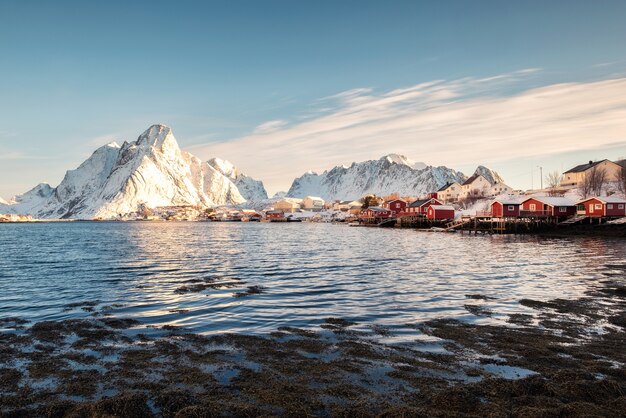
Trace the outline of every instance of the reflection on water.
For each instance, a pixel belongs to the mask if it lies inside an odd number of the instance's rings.
[[[321,224],[199,223],[56,223],[50,224],[0,224],[0,317],[19,316],[34,321],[89,316],[89,309],[66,309],[67,304],[98,300],[101,306],[111,305],[113,314],[132,316],[149,325],[174,324],[205,333],[225,331],[263,333],[275,330],[279,326],[318,327],[326,317],[344,317],[360,323],[385,325],[400,333],[411,334],[406,325],[437,317],[452,316],[465,320],[498,321],[508,314],[528,311],[517,303],[522,298],[544,299],[579,296],[609,273],[611,265],[624,263],[626,249],[623,241],[590,238],[554,239],[507,236],[481,237],[426,233],[407,230],[358,228]],[[479,303],[495,313],[490,317],[473,316],[463,305]],[[233,292],[243,292],[249,286],[264,286],[264,293],[233,298]],[[181,286],[210,284],[203,291],[181,291]],[[495,298],[487,300],[467,299],[468,293]],[[220,283],[230,283],[231,287],[220,287]]]

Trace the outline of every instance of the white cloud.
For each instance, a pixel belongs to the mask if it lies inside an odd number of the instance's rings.
[[[287,122],[282,120],[273,120],[264,123],[256,127],[253,132],[255,134],[264,134],[273,132],[283,127],[287,124]]]
[[[320,171],[341,163],[377,158],[393,150],[398,150],[412,159],[434,164],[452,166],[483,163],[495,163],[513,159],[595,148],[626,140],[626,78],[592,82],[556,84],[528,90],[508,97],[501,93],[538,70],[527,69],[484,79],[467,78],[449,81],[433,81],[377,94],[371,89],[354,89],[319,100],[325,104],[326,112],[292,124],[281,121],[271,121],[260,126],[250,135],[226,142],[194,147],[193,152],[203,158],[218,156],[234,161],[242,170],[265,181],[270,190],[287,189],[294,178],[309,169]]]

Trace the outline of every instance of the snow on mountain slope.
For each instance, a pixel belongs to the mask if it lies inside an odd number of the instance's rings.
[[[1,196],[0,199],[0,205],[7,205],[8,203],[9,202],[5,201]]]
[[[46,185],[40,185],[23,195],[15,197],[8,207],[14,213],[30,214],[39,218],[73,218],[77,219],[112,218],[136,211],[141,204],[150,207],[181,205],[194,205],[207,206],[244,203],[245,199],[233,181],[210,165],[181,150],[170,128],[164,125],[153,125],[134,142],[126,142],[121,146],[113,142],[98,149],[76,169],[68,171],[63,180],[56,189]]]
[[[448,182],[462,182],[467,178],[463,173],[444,167],[438,167],[417,165],[403,156],[395,154],[390,154],[379,159],[357,163],[353,163],[350,167],[338,166],[321,174],[317,174],[309,171],[295,180],[286,195],[290,197],[304,197],[308,195],[319,196],[327,200],[345,200],[359,198],[367,193],[373,193],[379,195],[384,195],[395,192],[405,195],[422,195],[436,190]]]
[[[48,184],[44,183],[40,183],[39,185],[21,195],[15,196],[11,199],[6,207],[8,213],[22,214],[29,214],[44,204],[50,197],[54,193],[54,189]]]
[[[256,180],[240,172],[233,164],[228,161],[217,158],[212,158],[206,163],[210,166],[221,173],[233,182],[245,200],[261,201],[268,198],[267,193],[262,181]]]

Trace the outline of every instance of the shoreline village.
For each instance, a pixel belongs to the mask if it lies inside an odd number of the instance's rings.
[[[624,160],[613,162],[605,159],[576,166],[560,175],[553,177],[547,188],[527,191],[515,190],[500,180],[489,179],[477,172],[462,183],[447,183],[437,190],[421,196],[402,196],[398,193],[382,196],[367,194],[359,199],[327,201],[318,196],[306,196],[302,198],[280,197],[237,205],[227,205],[210,208],[193,205],[176,205],[151,208],[141,203],[136,211],[111,218],[80,219],[92,221],[174,221],[286,223],[299,222],[328,222],[364,227],[386,227],[409,228],[439,232],[466,232],[478,234],[531,233],[557,232],[562,233],[607,233],[618,236],[626,235],[626,199],[624,195],[624,173],[626,165]],[[30,215],[12,214],[0,214],[0,222],[76,221],[71,219],[59,220],[39,220]]]

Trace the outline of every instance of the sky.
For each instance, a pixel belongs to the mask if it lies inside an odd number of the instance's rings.
[[[66,170],[75,168],[98,147],[114,140],[132,140],[155,122],[170,125],[181,147],[206,160],[214,156],[229,159],[245,173],[264,181],[270,194],[288,189],[293,179],[308,170],[318,171],[395,152],[428,164],[449,166],[469,174],[481,163],[497,170],[512,187],[525,189],[538,186],[541,172],[560,171],[592,159],[626,157],[626,1],[553,1],[549,2],[453,1],[428,2],[406,1],[218,1],[48,2],[7,0],[0,3],[0,196],[7,199],[44,181],[56,187]]]

